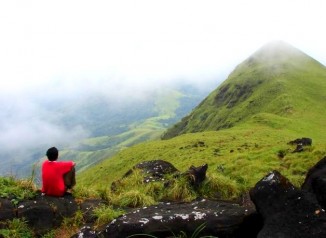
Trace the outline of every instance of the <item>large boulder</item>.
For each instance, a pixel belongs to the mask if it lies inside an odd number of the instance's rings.
[[[137,169],[142,171],[143,175],[143,182],[146,183],[152,182],[161,181],[167,186],[169,186],[171,181],[165,181],[167,175],[172,175],[176,178],[183,176],[187,178],[189,182],[194,188],[198,188],[199,185],[204,181],[206,177],[206,173],[208,166],[207,164],[202,165],[197,167],[191,165],[188,170],[182,173],[178,170],[170,163],[166,161],[162,160],[152,160],[150,161],[145,161],[137,164],[125,174],[122,178],[123,179],[129,176]],[[111,191],[115,192],[119,187],[121,183],[121,179],[116,181],[112,182],[111,187]]]
[[[143,181],[146,183],[158,181],[164,181],[165,176],[170,174],[179,173],[179,171],[170,163],[166,161],[162,160],[152,160],[150,161],[145,161],[135,165],[134,167],[126,172],[122,178],[123,179],[131,175],[134,171],[135,170],[141,170],[144,175]],[[113,192],[117,190],[120,185],[121,181],[121,179],[116,181],[112,182],[111,187],[111,189]]]
[[[137,234],[150,235],[158,237],[172,237],[183,232],[189,237],[202,228],[200,235],[213,235],[220,238],[227,237],[255,237],[260,228],[249,220],[254,218],[254,210],[235,204],[226,202],[207,200],[203,199],[189,203],[162,203],[153,206],[141,208],[125,215],[121,216],[107,225],[106,229],[100,232],[99,236],[114,238],[123,238]]]
[[[44,201],[30,200],[26,201],[24,201],[19,203],[17,210],[17,214],[18,218],[24,218],[27,222],[30,228],[31,227],[35,232],[35,233],[39,235],[47,233],[49,231],[54,228],[54,225],[55,215],[53,207],[48,203]]]
[[[78,209],[78,206],[73,196],[69,195],[61,197],[56,197],[44,196],[39,194],[32,200],[27,200],[20,202],[17,206],[17,218],[24,218],[37,235],[41,235],[59,226],[62,222],[64,217],[72,217]]]
[[[326,209],[326,156],[322,159],[316,164],[311,168],[309,170],[307,174],[304,182],[301,186],[302,190],[314,193],[315,194],[318,201],[323,208]]]
[[[322,237],[326,237],[326,216],[325,212],[311,193],[300,190],[296,188],[283,176],[277,171],[273,171],[266,176],[255,185],[255,187],[250,190],[250,196],[256,207],[256,210],[262,215],[264,222],[263,228],[259,233],[257,237],[260,238],[299,238]]]
[[[173,174],[174,173],[179,172],[172,164],[166,161],[162,160],[153,160],[149,161],[145,161],[140,163],[136,165],[123,176],[126,177],[132,174],[133,170],[138,169],[142,171],[145,175],[144,178],[144,182],[160,181],[160,180],[164,179],[165,176],[169,174]]]

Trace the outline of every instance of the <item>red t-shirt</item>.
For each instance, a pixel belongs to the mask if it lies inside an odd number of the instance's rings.
[[[70,171],[74,165],[74,161],[49,161],[47,160],[43,162],[42,167],[42,193],[45,193],[46,195],[53,196],[63,196],[65,192],[65,187],[63,175]]]

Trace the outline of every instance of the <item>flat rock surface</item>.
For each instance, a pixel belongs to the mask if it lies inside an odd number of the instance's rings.
[[[203,200],[196,201],[189,203],[161,203],[157,205],[138,209],[128,214],[121,216],[107,225],[105,231],[101,231],[101,235],[112,238],[125,237],[136,234],[148,234],[160,237],[167,237],[177,235],[182,231],[191,236],[199,227],[205,227],[199,235],[212,235],[220,237],[237,237],[237,234],[241,233],[242,226],[245,220],[255,211],[236,204],[225,202],[202,199]]]

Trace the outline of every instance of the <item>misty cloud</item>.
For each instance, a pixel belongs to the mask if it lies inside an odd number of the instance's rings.
[[[23,150],[27,150],[35,148],[42,146],[48,147],[56,145],[68,145],[73,142],[75,142],[83,138],[87,138],[88,133],[85,129],[78,126],[74,128],[69,129],[61,127],[57,125],[51,124],[45,121],[42,121],[36,118],[28,121],[17,121],[13,123],[2,123],[1,130],[3,132],[0,140],[1,150],[10,151]]]
[[[38,148],[41,146],[50,146],[58,144],[63,144],[68,145],[72,142],[88,137],[88,130],[77,125],[73,128],[65,128],[60,125],[53,123],[55,115],[50,108],[41,107],[41,101],[38,102],[23,95],[9,97],[9,95],[3,96],[2,94],[0,105],[1,112],[0,115],[0,128],[1,132],[0,143],[0,151],[5,151],[28,150],[34,148]]]
[[[81,80],[77,80],[64,78],[42,83],[35,87],[9,91],[2,91],[0,98],[0,128],[1,132],[0,143],[0,152],[3,151],[29,150],[34,148],[45,147],[56,145],[63,145],[67,147],[85,138],[90,135],[89,128],[74,122],[66,122],[66,126],[61,123],[65,121],[67,112],[71,116],[71,112],[86,105],[88,101],[95,97],[101,98],[107,101],[107,107],[102,110],[111,110],[115,108],[124,107],[131,103],[141,103],[145,102],[150,98],[161,88],[171,88],[186,84],[205,89],[209,87],[213,89],[219,80],[213,77],[209,79],[205,79],[205,83],[199,84],[183,79],[159,82],[155,81],[119,79],[116,78],[110,79],[100,77],[93,79],[94,75],[89,75],[85,74]]]
[[[12,151],[51,146],[55,144],[68,145],[89,136],[89,130],[79,123],[72,125],[64,121],[66,115],[77,107],[83,106],[90,98],[98,96],[106,99],[110,109],[133,102],[144,102],[158,89],[188,84],[204,90],[217,87],[236,66],[261,46],[272,40],[283,40],[302,50],[324,64],[326,63],[325,41],[326,37],[322,30],[326,21],[324,11],[326,2],[321,0],[287,2],[278,0],[266,2],[256,0],[242,1],[210,1],[201,2],[188,0],[159,2],[150,0],[130,1],[90,1],[79,0],[50,2],[41,0],[18,1],[1,1],[0,6],[0,131],[0,150]]]

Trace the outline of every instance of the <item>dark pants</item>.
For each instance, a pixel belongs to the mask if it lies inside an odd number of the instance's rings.
[[[71,170],[65,174],[64,175],[64,181],[66,188],[66,189],[70,189],[76,184],[75,175],[75,167],[73,166]]]

